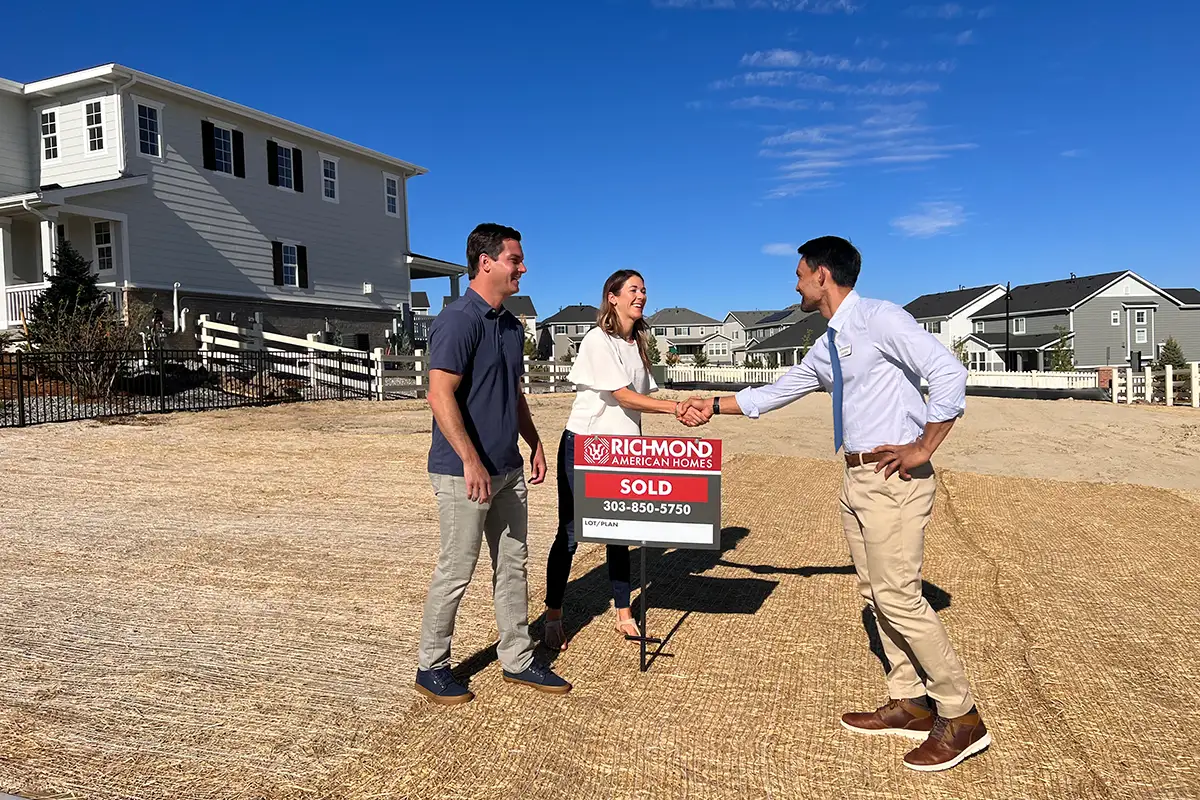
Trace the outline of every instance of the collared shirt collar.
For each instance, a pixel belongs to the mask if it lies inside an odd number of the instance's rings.
[[[836,331],[842,330],[846,321],[859,301],[860,297],[856,290],[852,289],[850,293],[846,296],[833,316],[829,321],[828,327]]]
[[[480,311],[486,316],[492,318],[497,317],[508,311],[503,305],[498,309],[492,308],[488,302],[477,292],[472,287],[468,287],[463,296],[470,302],[478,306]]]

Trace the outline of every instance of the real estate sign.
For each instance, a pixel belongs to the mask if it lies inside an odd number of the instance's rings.
[[[671,548],[720,549],[721,512],[721,440],[670,437],[589,435],[575,437],[575,528],[577,541],[613,544],[635,544]]]

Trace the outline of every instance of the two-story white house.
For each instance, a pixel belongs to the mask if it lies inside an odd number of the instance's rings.
[[[0,327],[16,327],[44,285],[58,247],[66,239],[92,263],[101,283],[123,304],[135,299],[156,305],[181,333],[179,345],[191,340],[191,327],[200,313],[238,323],[258,317],[267,329],[296,336],[332,329],[374,346],[412,304],[413,279],[446,278],[455,297],[464,266],[415,254],[410,247],[407,180],[427,172],[424,168],[280,118],[115,63],[107,65],[24,84],[0,82]]]
[[[1003,369],[1003,362],[999,357],[969,341],[974,331],[971,317],[1004,295],[1005,286],[994,285],[969,288],[960,287],[956,290],[923,295],[906,304],[904,308],[946,347],[952,350],[961,345],[968,360],[967,366],[972,370],[991,371]]]
[[[573,360],[578,351],[578,347],[587,332],[596,326],[599,310],[596,306],[584,304],[574,304],[563,308],[543,320],[538,327],[537,342],[539,359],[559,362]]]

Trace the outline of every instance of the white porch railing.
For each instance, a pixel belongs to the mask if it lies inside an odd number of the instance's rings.
[[[4,305],[6,313],[6,319],[9,327],[18,327],[27,318],[30,308],[49,286],[48,282],[27,284],[18,284],[5,287],[4,294]],[[109,292],[111,301],[118,311],[121,307],[121,293],[114,282],[98,283],[99,287]]]

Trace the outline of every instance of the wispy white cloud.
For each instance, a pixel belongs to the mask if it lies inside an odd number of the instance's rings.
[[[954,43],[958,46],[963,46],[971,44],[975,42],[975,36],[974,31],[970,29],[963,31],[954,37]]]
[[[730,102],[730,107],[737,109],[768,109],[788,111],[805,110],[812,107],[812,102],[801,99],[781,99],[757,95],[749,97],[738,98]]]
[[[1069,149],[1060,153],[1061,157],[1072,158],[1079,158],[1085,156],[1087,151],[1079,149]]]
[[[940,91],[940,84],[928,81],[895,82],[884,80],[875,81],[864,85],[837,83],[827,76],[809,72],[790,70],[765,70],[745,73],[734,78],[721,80],[710,85],[714,89],[724,89],[736,87],[761,87],[792,88],[808,91],[884,97],[931,93]]]
[[[995,7],[990,5],[976,8],[969,8],[957,3],[945,3],[940,5],[914,5],[905,10],[906,15],[918,18],[933,18],[947,20],[966,18],[987,19],[995,14]]]
[[[840,182],[832,181],[810,181],[808,182],[786,183],[774,188],[766,195],[766,199],[782,199],[825,189],[834,188],[844,185]]]
[[[965,224],[967,215],[960,204],[942,201],[922,203],[918,212],[894,218],[890,225],[903,236],[918,238],[928,238],[947,233]]]
[[[791,256],[797,254],[797,245],[790,243],[769,243],[762,246],[762,253],[771,256]]]
[[[796,68],[825,69],[846,72],[882,72],[886,66],[885,62],[875,57],[858,61],[835,55],[820,55],[807,50],[803,52],[784,49],[773,49],[746,54],[741,61],[742,66],[762,68]]]
[[[659,8],[680,9],[731,10],[741,8],[756,10],[766,10],[788,12],[805,12],[817,14],[829,14],[838,13],[853,14],[861,7],[853,0],[651,0],[652,5]]]

